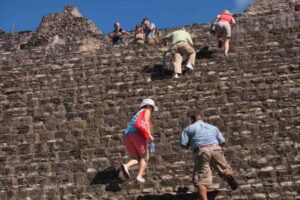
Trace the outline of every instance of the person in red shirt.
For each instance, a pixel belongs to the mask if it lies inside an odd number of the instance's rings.
[[[235,20],[232,16],[232,14],[227,10],[225,10],[217,16],[216,21],[216,32],[218,39],[218,45],[220,49],[224,43],[224,52],[225,56],[228,56],[229,44],[229,43],[231,36],[231,29],[235,24]]]
[[[149,157],[148,143],[155,140],[151,133],[151,126],[152,128],[151,117],[153,111],[159,111],[153,100],[148,98],[143,100],[139,107],[139,110],[133,115],[127,128],[124,134],[124,143],[126,147],[128,153],[132,159],[125,164],[121,164],[121,169],[124,177],[128,179],[130,178],[129,169],[135,165],[139,165],[139,170],[136,179],[137,182],[145,183],[145,179],[143,178],[144,172],[146,168]]]

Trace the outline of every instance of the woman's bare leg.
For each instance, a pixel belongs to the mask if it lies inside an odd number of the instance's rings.
[[[207,200],[207,190],[206,186],[202,185],[199,185],[198,189],[199,195],[201,200]]]
[[[128,169],[128,170],[132,167],[138,164],[139,162],[139,161],[135,159],[131,159],[130,161],[123,165]]]
[[[141,156],[141,158],[139,162],[139,171],[137,177],[138,178],[142,178],[144,174],[145,170],[146,169],[149,157],[149,153],[147,149],[143,154],[139,155]]]
[[[229,43],[230,39],[228,38],[224,38],[224,53],[226,57],[228,55],[229,47]]]

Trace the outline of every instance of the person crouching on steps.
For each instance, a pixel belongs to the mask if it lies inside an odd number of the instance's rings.
[[[224,42],[224,53],[227,58],[228,55],[229,47],[229,43],[231,36],[231,29],[235,24],[235,20],[232,16],[232,15],[228,10],[224,10],[223,12],[216,17],[216,26],[215,30],[218,38],[218,47],[221,48]],[[223,42],[222,40],[223,38]]]
[[[122,44],[124,43],[124,39],[123,36],[126,35],[130,35],[130,33],[122,29],[120,24],[119,22],[115,22],[114,24],[114,28],[113,32],[109,34],[109,38],[111,39],[112,45],[117,45]]]
[[[151,134],[151,115],[154,111],[158,111],[157,107],[152,99],[144,99],[139,106],[139,110],[132,117],[127,129],[124,134],[124,143],[129,154],[132,159],[125,164],[121,164],[121,169],[124,177],[128,179],[130,178],[129,170],[132,166],[139,165],[139,170],[136,179],[137,182],[145,183],[145,179],[143,178],[144,172],[146,168],[149,157],[148,143],[151,141],[154,141],[154,137]]]
[[[217,127],[214,126],[207,123],[203,122],[203,118],[199,111],[195,111],[195,112],[191,114],[191,124],[183,130],[181,137],[181,145],[185,147],[191,146],[193,152],[194,158],[194,166],[193,179],[195,186],[197,186],[199,194],[202,200],[207,200],[207,187],[212,184],[212,172],[211,168],[214,168],[223,179],[229,183],[230,187],[234,190],[238,189],[238,184],[235,180],[230,166],[228,165],[223,152],[222,147],[225,141],[224,137]]]
[[[170,33],[163,38],[163,40],[165,44],[168,42],[170,46],[170,50],[173,56],[174,74],[174,78],[178,78],[178,75],[182,74],[182,65],[181,67],[182,61],[182,56],[187,54],[188,58],[188,62],[186,66],[189,69],[193,70],[194,68],[196,53],[194,49],[193,48],[193,42],[189,33],[183,29],[181,30],[177,30],[171,33]]]

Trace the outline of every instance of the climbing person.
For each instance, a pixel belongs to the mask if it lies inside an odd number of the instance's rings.
[[[157,43],[156,33],[157,33],[156,29],[155,24],[151,22],[148,18],[143,18],[141,22],[141,24],[143,28],[145,35],[145,42],[149,44],[154,45]]]
[[[144,31],[141,26],[142,25],[136,25],[135,30],[134,36],[133,43],[140,44],[144,44],[145,40],[145,36]]]
[[[226,57],[228,56],[229,46],[229,44],[231,36],[231,29],[235,24],[235,20],[232,16],[232,15],[228,10],[224,10],[223,12],[219,14],[216,18],[215,25],[215,30],[218,40],[218,47],[221,48],[224,44],[224,53]]]
[[[114,25],[114,30],[109,34],[109,38],[110,38],[113,45],[116,45],[124,43],[124,40],[123,35],[130,35],[130,33],[122,29],[119,22],[115,22]]]
[[[230,166],[228,165],[221,147],[224,145],[225,140],[222,134],[217,127],[214,126],[207,123],[203,122],[203,117],[199,111],[196,111],[190,115],[191,121],[191,125],[190,125],[184,129],[181,135],[181,145],[187,148],[187,147],[191,146],[193,152],[194,158],[194,164],[193,181],[198,190],[201,200],[207,200],[207,187],[212,184],[212,168],[214,168],[223,179],[229,183],[230,187],[234,190],[237,190],[238,184],[235,180]]]
[[[121,169],[124,177],[129,179],[130,177],[129,169],[135,165],[139,165],[139,170],[136,179],[137,182],[145,183],[145,179],[143,178],[144,172],[146,168],[149,157],[149,153],[148,144],[154,141],[154,138],[151,133],[151,129],[152,125],[151,120],[151,116],[153,112],[159,110],[152,99],[147,98],[143,100],[139,106],[139,110],[133,115],[129,124],[124,134],[124,143],[126,147],[128,153],[132,159],[125,164],[121,164]]]
[[[190,35],[185,29],[180,29],[182,30],[177,30],[168,34],[164,37],[163,36],[163,41],[165,44],[169,43],[169,50],[173,56],[174,74],[174,78],[178,78],[181,73],[182,75],[182,65],[181,67],[182,61],[182,56],[186,55],[187,57],[188,55],[188,62],[186,66],[188,69],[192,70],[194,69],[196,53],[194,49],[193,48],[193,43],[192,39]]]

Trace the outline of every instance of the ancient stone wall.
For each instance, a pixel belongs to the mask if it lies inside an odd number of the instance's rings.
[[[269,0],[262,0],[256,1],[254,0],[252,5],[248,8],[244,14],[247,15],[257,15],[255,16],[262,15],[268,15],[273,12],[289,12],[294,9],[294,6],[300,1],[296,0],[275,0],[277,1]]]
[[[34,32],[16,34],[0,33],[0,199],[90,199],[113,200],[134,200],[195,199],[194,188],[191,181],[193,167],[192,152],[181,148],[178,141],[180,132],[188,123],[186,113],[194,109],[201,109],[206,117],[206,121],[219,127],[228,142],[224,152],[232,166],[240,184],[240,188],[233,192],[216,175],[209,193],[211,199],[299,199],[300,177],[300,55],[300,28],[296,21],[291,20],[290,26],[279,26],[286,23],[286,18],[279,18],[278,26],[265,29],[252,29],[245,25],[251,17],[237,16],[238,24],[232,39],[229,58],[225,58],[220,50],[216,48],[216,39],[208,33],[208,25],[195,25],[186,27],[193,37],[197,51],[197,59],[194,72],[187,71],[177,80],[172,79],[172,68],[168,55],[164,59],[164,48],[144,45],[110,46],[102,38],[71,35],[69,40],[59,37],[66,42],[50,43],[47,37],[47,42],[26,46]],[[161,110],[153,115],[157,150],[155,156],[151,157],[146,176],[147,182],[143,184],[134,183],[134,180],[125,181],[119,173],[119,165],[129,159],[123,144],[122,135],[131,116],[142,99],[148,97],[153,98]],[[269,16],[253,13],[251,20],[258,21],[257,26],[261,28],[263,23],[268,24]],[[90,49],[86,38],[98,39],[99,44]],[[281,1],[280,7],[283,11],[291,5],[290,1]],[[291,9],[289,15],[298,17],[298,13]],[[262,0],[255,3],[253,7],[267,2]],[[136,174],[137,169],[133,169],[132,175]],[[171,30],[161,30],[162,34]],[[255,10],[252,6],[249,10]]]
[[[258,1],[254,1],[254,4],[247,9],[243,15],[239,17],[238,24],[239,24],[236,28],[236,32],[246,32],[249,30],[264,31],[268,31],[274,29],[279,29],[283,28],[296,27],[300,25],[300,12],[294,12],[296,7],[299,3],[299,1],[287,0],[275,0],[277,1],[269,0],[260,0]]]

